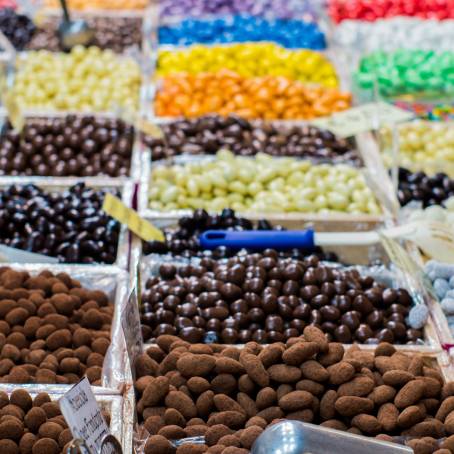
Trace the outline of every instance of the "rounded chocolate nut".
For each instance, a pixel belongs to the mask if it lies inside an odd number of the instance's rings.
[[[360,316],[354,311],[349,311],[342,315],[341,320],[341,322],[345,325],[352,331],[356,331],[356,330],[360,325]]]
[[[373,311],[374,309],[372,303],[368,300],[366,296],[362,295],[358,295],[353,299],[352,306],[353,310],[355,310],[361,313],[362,314],[366,315]]]
[[[226,300],[231,301],[235,300],[241,297],[242,293],[242,292],[241,288],[234,284],[230,283],[225,283],[227,284],[222,285],[220,291],[221,294]]]
[[[397,301],[398,296],[397,291],[391,288],[390,288],[383,290],[382,296],[383,304],[386,306],[390,306]]]
[[[267,314],[269,314],[274,313],[277,309],[278,305],[278,301],[276,296],[271,294],[267,294],[262,297],[261,307],[263,311]],[[251,305],[255,306],[254,302],[248,301],[246,300],[250,307]]]
[[[387,328],[384,328],[376,333],[375,336],[379,342],[384,342],[393,343],[394,341],[394,336],[393,331]]]
[[[355,337],[358,341],[363,343],[367,341],[369,338],[373,337],[373,332],[371,328],[368,325],[364,324],[360,324],[356,331],[355,332]]]
[[[404,340],[407,334],[407,330],[405,324],[403,323],[391,320],[386,323],[386,328],[388,328],[392,332],[394,337],[398,340]]]
[[[384,315],[383,311],[379,310],[374,310],[367,316],[366,321],[368,325],[372,328],[377,328],[381,326],[383,326],[384,320]]]
[[[300,291],[300,295],[302,299],[306,302],[311,302],[312,299],[318,295],[320,291],[318,287],[315,285],[305,285]]]
[[[329,304],[329,299],[326,295],[320,294],[319,294],[312,298],[310,304],[314,309],[319,309]]]
[[[334,332],[334,339],[338,342],[340,342],[346,344],[351,343],[353,338],[352,339],[352,334],[350,329],[347,325],[343,324],[337,327]]]
[[[203,329],[194,327],[186,327],[179,331],[179,336],[181,339],[191,343],[199,343],[203,341],[204,333]]]
[[[340,310],[333,306],[325,306],[321,307],[320,312],[322,316],[325,321],[333,322],[337,321],[341,317],[341,313]]]

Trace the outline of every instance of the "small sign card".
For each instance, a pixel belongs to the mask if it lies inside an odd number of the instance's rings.
[[[104,438],[111,433],[97,403],[89,382],[86,376],[75,385],[60,399],[59,403],[61,411],[75,440],[79,440],[83,441],[85,445],[80,448],[83,454],[96,454],[100,453]]]
[[[349,137],[381,127],[384,125],[397,123],[410,120],[415,117],[413,113],[384,102],[366,104],[336,113],[328,117],[324,117],[313,120],[310,123],[320,128],[329,130],[338,136],[344,138]]]
[[[103,204],[103,210],[109,215],[121,223],[126,225],[130,230],[142,239],[146,241],[151,241],[155,240],[160,241],[164,241],[165,239],[163,232],[157,228],[150,222],[140,217],[136,211],[126,206],[121,200],[109,193],[106,193]]]

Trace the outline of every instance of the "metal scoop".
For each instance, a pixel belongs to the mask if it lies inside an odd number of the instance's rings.
[[[94,35],[94,31],[91,29],[86,21],[82,19],[71,20],[66,0],[59,0],[63,11],[63,18],[58,29],[58,35],[62,49],[66,51],[70,50],[75,46],[79,45],[86,46],[92,42]]]
[[[355,454],[365,454],[369,453],[378,454],[409,454],[414,453],[412,449],[408,447],[371,438],[331,429],[315,425],[292,420],[282,422],[278,423],[265,430],[257,439],[252,448],[251,454]]]

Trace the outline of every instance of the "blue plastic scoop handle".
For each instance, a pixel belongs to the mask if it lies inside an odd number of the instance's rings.
[[[315,249],[314,236],[314,231],[310,229],[306,230],[294,231],[257,230],[245,231],[207,230],[199,236],[200,246],[205,249],[214,249],[218,247],[223,246],[234,249],[255,249],[260,250],[270,248],[278,250],[297,249]]]

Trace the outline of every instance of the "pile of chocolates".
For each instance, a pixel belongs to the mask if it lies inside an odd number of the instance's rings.
[[[83,116],[68,115],[61,118],[31,118],[26,121],[23,131],[19,133],[8,124],[0,138],[0,175],[75,176],[88,177],[97,176],[124,177],[129,176],[134,139],[134,128],[120,119]]]
[[[220,215],[214,214],[210,215],[204,209],[196,209],[191,216],[184,216],[179,219],[177,228],[170,228],[164,229],[165,241],[163,242],[157,241],[143,242],[143,253],[146,255],[154,253],[161,254],[165,254],[170,253],[174,256],[180,256],[188,258],[195,257],[211,257],[215,259],[221,259],[235,255],[238,251],[224,247],[219,247],[213,250],[205,250],[201,248],[198,237],[204,232],[208,230],[233,230],[238,231],[258,229],[259,230],[283,230],[282,226],[274,226],[264,218],[254,224],[251,220],[236,216],[234,210],[228,209],[224,209]],[[328,252],[324,252],[319,246],[313,250],[295,249],[281,253],[287,255],[300,259],[310,254],[314,254],[319,258],[323,260],[338,262],[338,258],[336,254]]]
[[[31,19],[25,15],[16,13],[12,8],[6,7],[8,8],[0,8],[0,30],[9,40],[16,50],[20,51],[24,50],[37,29]]]
[[[110,49],[117,53],[122,53],[132,47],[140,48],[142,39],[142,18],[138,17],[88,17],[84,18],[95,33],[91,44],[102,49]],[[61,19],[58,17],[49,17],[40,25],[27,48],[30,50],[41,50],[60,51],[62,50],[58,36],[58,29]]]
[[[115,309],[104,292],[82,287],[81,283],[64,272],[55,274],[45,269],[37,275],[31,275],[25,271],[19,271],[3,266],[0,270],[0,297],[1,301],[0,316],[0,383],[22,383],[69,384],[78,382],[85,374],[92,384],[100,385],[104,357],[110,344],[110,329]]]
[[[111,264],[115,262],[121,224],[103,212],[102,208],[105,192],[86,187],[84,183],[79,183],[65,190],[54,192],[46,191],[32,184],[22,185],[13,185],[0,190],[0,243],[11,247],[55,257],[62,263],[102,263]]]
[[[374,436],[387,441],[402,440],[417,453],[449,454],[454,452],[454,387],[452,383],[446,384],[439,370],[425,362],[419,354],[409,355],[398,351],[390,343],[381,343],[371,352],[361,351],[357,345],[346,351],[340,343],[329,343],[322,332],[314,326],[307,326],[304,331],[304,336],[264,347],[251,341],[242,348],[201,344],[191,345],[173,336],[165,335],[157,339],[157,346],[150,347],[137,361],[135,386],[138,397],[137,411],[150,435],[144,449],[145,454],[203,454],[248,454],[254,442],[265,428],[283,419],[296,420],[361,435]],[[170,441],[188,439],[175,450]],[[204,444],[195,444],[189,437],[204,437]]]
[[[454,195],[454,180],[444,173],[437,173],[431,177],[422,171],[413,173],[407,169],[403,168],[399,168],[398,198],[401,205],[404,206],[413,201],[422,203],[423,208],[434,205],[441,205],[445,200]]]
[[[25,389],[17,389],[12,392],[10,396],[4,392],[0,392],[0,404],[2,415],[2,421],[0,425],[0,451],[4,454],[51,454],[67,453],[71,443],[73,437],[67,423],[61,412],[58,402],[52,400],[49,394],[42,392],[33,397]],[[110,425],[110,413],[102,411],[103,417]]]
[[[313,126],[296,126],[287,127],[279,126],[270,122],[252,122],[234,115],[225,117],[213,115],[209,115],[196,119],[188,120],[182,119],[161,126],[165,137],[162,139],[146,136],[144,140],[151,150],[153,160],[165,159],[182,154],[214,154],[221,149],[226,148],[238,155],[249,156],[262,152],[276,156],[287,156],[360,162],[358,154],[350,142],[344,139],[339,139],[331,132],[319,129]]]
[[[254,341],[260,343],[284,342],[303,333],[306,326],[312,325],[320,327],[330,340],[347,344],[354,342],[376,344],[383,341],[400,344],[421,342],[422,332],[411,328],[407,324],[406,319],[413,301],[408,292],[401,288],[396,289],[384,287],[369,276],[362,276],[355,270],[324,266],[314,255],[302,260],[282,258],[273,250],[265,250],[262,255],[258,253],[232,257],[225,263],[206,258],[202,258],[199,265],[184,265],[177,267],[172,264],[162,264],[159,269],[159,275],[148,278],[142,298],[141,317],[144,339],[154,341],[160,334],[173,334],[190,343],[215,342],[230,344]]]

